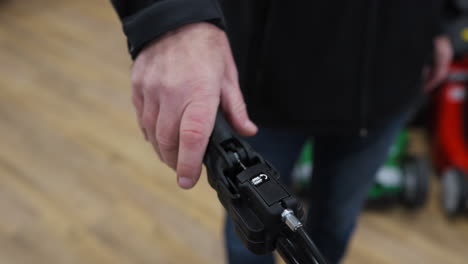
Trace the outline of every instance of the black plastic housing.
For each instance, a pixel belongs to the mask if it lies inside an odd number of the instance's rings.
[[[275,250],[277,241],[280,234],[282,223],[281,213],[286,209],[293,210],[296,216],[302,220],[304,213],[301,205],[279,181],[279,175],[277,171],[245,142],[234,133],[224,119],[222,114],[218,113],[216,124],[208,145],[204,160],[207,170],[209,184],[216,190],[219,199],[236,226],[237,234],[246,247],[255,254],[265,254]]]

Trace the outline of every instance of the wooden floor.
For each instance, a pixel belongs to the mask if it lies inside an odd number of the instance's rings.
[[[195,190],[183,191],[177,188],[174,174],[158,161],[138,131],[130,101],[129,68],[130,64],[118,21],[108,1],[80,0],[0,0],[0,264],[48,264],[155,263],[159,264],[182,263],[223,263],[224,253],[222,243],[222,211],[213,192],[208,186],[204,178]],[[434,192],[429,206],[419,213],[411,213],[398,208],[384,213],[366,213],[361,222],[345,263],[468,263],[468,218],[449,222],[441,215]]]

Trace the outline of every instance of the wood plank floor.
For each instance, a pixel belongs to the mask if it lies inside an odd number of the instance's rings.
[[[156,263],[160,264],[181,263],[223,263],[224,251],[222,244],[222,210],[204,178],[195,190],[187,191],[178,190],[173,173],[158,161],[138,131],[130,101],[129,67],[130,63],[118,21],[108,1],[83,0],[79,1],[63,0],[0,0],[0,264],[47,264]],[[384,213],[366,213],[363,217],[345,263],[468,263],[468,218],[449,222],[442,216],[436,201],[437,193],[433,192],[430,204],[420,213],[412,213],[397,208]]]

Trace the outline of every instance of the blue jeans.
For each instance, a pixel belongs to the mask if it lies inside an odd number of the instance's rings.
[[[312,239],[330,263],[338,263],[343,257],[369,189],[373,183],[376,171],[386,160],[390,146],[406,121],[408,113],[402,113],[383,125],[369,132],[366,137],[348,137],[318,136],[314,137],[314,168],[308,198],[309,209],[305,225]],[[300,131],[288,129],[274,129],[262,128],[255,137],[247,139],[253,148],[273,164],[280,173],[282,181],[288,185],[291,181],[290,175],[295,161],[299,154],[306,139],[312,136]],[[246,249],[236,235],[232,221],[227,217],[225,228],[225,234],[228,260],[228,264],[274,264],[274,258],[272,254],[260,256],[255,255]]]

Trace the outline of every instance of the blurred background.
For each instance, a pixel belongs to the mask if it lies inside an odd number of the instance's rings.
[[[144,140],[138,128],[131,103],[129,71],[131,65],[120,23],[109,2],[90,0],[73,1],[69,0],[0,0],[0,264],[123,263],[223,263],[224,253],[222,234],[223,211],[214,191],[208,186],[205,176],[194,190],[182,191],[177,187],[174,173],[158,161],[151,148]],[[468,218],[464,213],[468,204],[468,184],[464,172],[463,160],[452,161],[451,147],[464,146],[464,142],[450,140],[464,136],[463,124],[446,116],[434,115],[432,110],[426,110],[417,128],[404,131],[389,156],[389,161],[376,178],[376,184],[369,193],[369,207],[362,217],[345,263],[468,263]],[[433,97],[446,115],[458,110],[464,99],[463,59],[453,68],[457,75]],[[296,188],[300,191],[308,182],[300,173],[312,169],[312,142],[298,159]],[[445,102],[443,98],[456,99],[455,103]],[[439,127],[450,128],[448,132]]]

